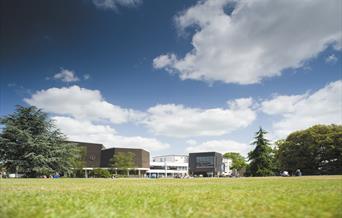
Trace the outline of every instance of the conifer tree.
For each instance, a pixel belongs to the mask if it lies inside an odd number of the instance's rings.
[[[249,168],[250,174],[253,176],[270,176],[274,174],[273,171],[273,153],[272,149],[269,145],[269,140],[265,139],[265,135],[267,132],[260,127],[259,131],[257,132],[256,133],[255,140],[251,144],[256,146],[254,150],[250,152],[249,151],[248,157],[250,161]]]

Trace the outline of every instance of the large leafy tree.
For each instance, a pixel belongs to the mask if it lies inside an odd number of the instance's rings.
[[[293,172],[297,169],[299,169],[305,174],[342,174],[342,125],[317,125],[304,130],[293,132],[284,140],[278,145],[277,157],[281,169]]]
[[[247,165],[245,158],[240,154],[235,152],[228,152],[224,154],[224,157],[228,158],[232,160],[232,165],[231,169],[241,170],[242,169],[246,167]]]
[[[275,140],[273,149],[274,159],[274,171],[281,174],[282,170],[283,171],[285,170],[280,167],[280,162],[279,158],[280,152],[279,148],[285,143],[285,140],[283,139],[281,139],[276,141]],[[286,171],[288,171],[287,169]]]
[[[114,155],[112,159],[111,158],[112,167],[117,169],[126,171],[127,175],[129,175],[129,169],[134,167],[134,160],[135,154],[131,152],[119,152],[115,154]]]
[[[51,174],[57,172],[68,172],[72,166],[72,162],[75,152],[74,147],[67,143],[65,137],[60,130],[56,128],[52,120],[48,119],[48,115],[35,107],[27,107],[17,106],[15,113],[0,118],[0,121],[2,128],[0,135],[0,160],[9,172],[20,172],[29,177],[34,177]]]
[[[255,149],[253,151],[249,152],[248,157],[250,161],[249,168],[248,167],[249,173],[253,176],[270,176],[274,174],[273,169],[274,171],[273,160],[274,160],[272,147],[271,149],[269,141],[265,138],[265,134],[268,133],[260,127],[259,131],[257,132],[256,133],[255,139],[252,143],[252,145],[255,145]]]
[[[86,166],[86,148],[81,146],[77,146],[77,144],[71,143],[69,144],[75,146],[75,154],[73,158],[71,160],[71,164],[73,171],[73,176],[76,177],[83,177],[84,175],[83,167],[84,169]]]

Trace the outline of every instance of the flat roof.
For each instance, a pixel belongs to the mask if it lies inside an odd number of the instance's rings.
[[[75,141],[64,141],[68,143],[82,144],[97,145],[102,145],[100,146],[104,147],[104,145],[100,143],[87,142]]]
[[[148,152],[150,152],[146,150],[141,148],[130,148],[116,147],[111,147],[107,148],[101,149],[104,150],[119,149],[132,150],[140,150]]]
[[[175,156],[183,156],[188,157],[188,155],[181,155],[171,154],[169,155],[163,155],[153,156],[152,158],[160,157],[164,157]]]
[[[192,154],[198,154],[211,153],[215,153],[223,155],[222,154],[222,153],[214,151],[207,151],[203,152],[195,152],[189,153],[189,155]]]
[[[116,147],[110,147],[106,148],[103,144],[99,143],[88,142],[74,141],[65,141],[69,143],[82,144],[97,145],[103,146],[102,147],[101,151],[102,150],[118,149],[123,149],[138,150],[142,150],[148,152],[150,152],[146,150],[141,148],[132,148]]]

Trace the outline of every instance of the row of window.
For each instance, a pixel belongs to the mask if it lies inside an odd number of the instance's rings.
[[[212,156],[197,156],[196,159],[196,168],[207,168],[214,167],[214,157]]]
[[[185,171],[189,169],[185,166],[167,166],[167,170],[175,170],[180,171],[184,170],[182,171],[186,170]],[[163,166],[150,166],[150,169],[161,170],[165,170],[165,167]]]
[[[157,158],[153,158],[152,161],[153,162],[166,162],[168,161],[173,162],[177,162],[181,161],[188,162],[188,157],[174,157],[173,160],[168,159],[170,158],[164,157],[155,157]]]

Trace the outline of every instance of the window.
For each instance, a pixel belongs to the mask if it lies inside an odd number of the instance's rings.
[[[90,155],[89,158],[89,160],[94,161],[96,159],[95,155]]]
[[[170,170],[177,170],[177,167],[175,166],[168,166],[167,169]]]
[[[214,167],[214,157],[212,156],[199,156],[197,157],[196,158],[196,168],[209,168]]]
[[[163,166],[150,166],[150,169],[159,170],[163,170],[166,168]]]

